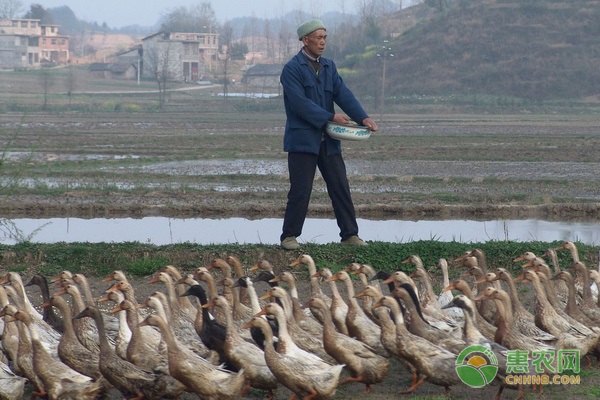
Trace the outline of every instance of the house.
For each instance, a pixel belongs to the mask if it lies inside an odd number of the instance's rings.
[[[151,79],[182,81],[196,81],[204,77],[207,60],[209,65],[209,71],[212,67],[212,61],[218,50],[218,33],[159,32],[148,36],[142,39],[142,76]]]
[[[279,80],[283,67],[281,64],[256,64],[243,71],[242,83],[251,86],[262,88],[272,88],[279,87]]]
[[[5,69],[12,69],[16,70],[21,69],[40,68],[40,39],[41,33],[40,20],[20,19],[0,19],[0,68]]]
[[[42,63],[66,64],[69,60],[69,37],[59,34],[59,25],[42,25],[39,19],[0,19],[0,69],[21,69],[40,68]]]
[[[124,62],[126,63],[112,63],[109,67],[111,78],[115,79],[126,80],[133,80],[137,78],[137,64]]]
[[[102,78],[107,79],[111,77],[110,68],[110,64],[108,63],[91,63],[89,66],[89,70],[91,75],[96,78]]]
[[[59,34],[59,25],[41,25],[41,40],[40,44],[41,60],[43,62],[48,62],[56,64],[67,64],[69,60],[69,37],[64,35]]]

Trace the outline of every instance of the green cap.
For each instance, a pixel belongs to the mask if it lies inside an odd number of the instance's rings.
[[[326,29],[322,21],[318,19],[313,19],[304,23],[298,27],[297,32],[299,40],[302,40],[302,38],[319,29],[323,29],[326,30]]]

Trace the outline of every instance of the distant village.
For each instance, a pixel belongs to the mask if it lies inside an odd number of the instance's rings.
[[[36,19],[0,19],[0,70],[25,70],[72,65],[87,65],[94,76],[109,79],[133,80],[146,79],[186,82],[201,82],[207,78],[213,67],[228,52],[219,44],[219,34],[214,32],[159,32],[149,35],[138,40],[127,35],[114,35],[99,33],[90,33],[87,38],[78,38],[82,51],[73,53],[70,49],[70,36],[60,34],[60,25],[47,25]],[[248,62],[243,71],[232,71],[232,76],[240,74],[247,84],[257,80],[263,86],[268,83],[277,85],[281,68],[280,64],[264,63],[256,63],[261,57],[260,53],[251,51],[246,55]],[[93,52],[85,52],[85,48],[94,48]]]

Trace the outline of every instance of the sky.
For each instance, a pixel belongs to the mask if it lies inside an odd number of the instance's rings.
[[[85,0],[38,0],[31,2],[23,1],[25,11],[29,10],[31,4],[36,3],[48,8],[67,6],[73,11],[78,19],[101,24],[105,23],[112,28],[118,28],[129,25],[154,26],[162,15],[168,14],[169,11],[182,6],[188,7],[206,2],[210,2],[217,18],[221,23],[236,17],[276,18],[292,10],[300,9],[309,14],[318,16],[327,12],[336,10],[347,13],[352,13],[354,8],[355,0],[331,0],[327,2],[316,0],[179,0],[160,1],[156,0],[101,0],[97,1]]]

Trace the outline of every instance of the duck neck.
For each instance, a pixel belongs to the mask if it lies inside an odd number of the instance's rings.
[[[476,320],[474,317],[474,310],[469,308],[467,309],[463,309],[464,319],[463,335],[466,343],[473,344],[479,343],[485,338],[478,329]]]

